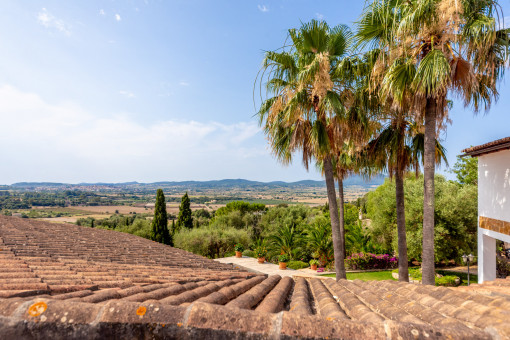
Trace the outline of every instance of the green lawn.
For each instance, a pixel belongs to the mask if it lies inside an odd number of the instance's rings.
[[[384,271],[369,272],[355,273],[347,273],[347,278],[348,280],[352,280],[359,279],[364,281],[377,280],[394,280],[391,273],[391,270],[386,270]],[[320,276],[336,277],[336,274],[324,274]]]

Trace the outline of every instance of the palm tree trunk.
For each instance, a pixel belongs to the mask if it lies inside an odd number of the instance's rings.
[[[436,129],[436,101],[432,98],[428,98],[425,110],[424,157],[424,198],[423,221],[423,237],[422,260],[422,284],[435,285],[434,250],[434,199],[435,151]]]
[[[398,265],[399,281],[409,282],[407,248],[406,233],[405,216],[404,193],[404,185],[403,172],[399,170],[399,164],[397,164],[397,170],[395,173],[396,193],[396,205],[397,219],[398,241]],[[397,158],[397,163],[400,161]]]
[[[336,280],[342,279],[346,279],[346,276],[344,260],[345,244],[344,239],[340,237],[340,227],[336,197],[334,176],[332,164],[330,157],[329,156],[324,159],[324,168],[327,190],[331,222],[334,253],[336,277]]]
[[[345,240],[345,232],[344,211],[344,198],[343,181],[342,177],[340,173],[338,173],[337,178],[338,178],[339,204],[339,222],[340,238],[341,240]],[[346,249],[345,248],[345,241],[344,244],[344,259],[346,255],[345,253]]]

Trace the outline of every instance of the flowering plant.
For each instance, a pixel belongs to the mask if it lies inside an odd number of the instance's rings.
[[[360,252],[361,253],[355,253],[345,259],[346,266],[350,269],[384,269],[395,268],[398,263],[397,257],[391,256],[388,254],[376,254]]]
[[[262,246],[255,248],[255,254],[257,258],[262,258],[266,257],[267,253],[267,249],[263,246]]]

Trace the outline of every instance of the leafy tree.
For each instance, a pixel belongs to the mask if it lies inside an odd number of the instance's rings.
[[[152,221],[152,228],[150,236],[151,240],[169,245],[173,245],[173,241],[168,229],[168,220],[167,216],[166,207],[165,197],[162,189],[157,189],[154,217]]]
[[[476,252],[477,208],[477,187],[472,185],[461,186],[454,182],[448,181],[442,176],[436,175],[436,188],[435,199],[438,203],[435,209],[436,226],[434,236],[435,248],[434,262],[454,260],[460,263],[460,256],[464,253]],[[384,184],[366,195],[367,216],[370,220],[368,231],[375,242],[379,243],[385,252],[391,254],[397,247],[397,226],[395,190],[395,183],[387,179]],[[404,184],[405,200],[406,233],[409,259],[422,260],[423,198],[423,176],[416,177],[408,173],[405,178]]]
[[[190,200],[187,192],[182,196],[181,203],[179,209],[177,224],[179,228],[184,227],[188,229],[194,228],[193,227],[192,212],[190,206]]]
[[[430,285],[435,285],[434,253],[434,187],[436,136],[448,120],[449,96],[456,92],[466,105],[471,105],[476,113],[483,107],[487,110],[498,95],[497,86],[503,75],[508,55],[510,29],[498,29],[497,18],[503,17],[497,0],[480,1],[476,0],[373,0],[367,7],[358,24],[358,40],[363,44],[369,44],[382,52],[373,69],[374,78],[380,83],[383,96],[390,100],[392,105],[406,110],[408,108],[420,119],[424,120],[424,181],[422,283]]]
[[[249,241],[248,231],[232,228],[217,228],[209,226],[205,227],[189,229],[183,229],[175,234],[175,243],[176,247],[204,256],[211,258],[225,257],[229,252],[233,252],[235,244],[241,244],[245,247],[248,247]]]
[[[266,208],[264,204],[256,203],[251,204],[247,202],[241,201],[228,202],[225,207],[222,207],[217,210],[215,214],[217,216],[225,215],[233,211],[238,211],[244,216],[248,212],[263,212]]]
[[[452,170],[453,173],[456,174],[457,180],[460,184],[478,185],[478,157],[463,157],[457,156],[457,160]]]

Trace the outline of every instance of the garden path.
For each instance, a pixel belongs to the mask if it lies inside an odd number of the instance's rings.
[[[241,269],[246,269],[269,275],[273,275],[277,274],[281,276],[297,276],[314,277],[318,276],[316,272],[308,268],[297,270],[287,268],[286,270],[280,270],[278,265],[267,262],[262,264],[258,263],[257,259],[250,257],[244,256],[240,258],[234,256],[229,257],[219,258],[214,260],[222,263],[230,263],[236,266],[241,267]]]

